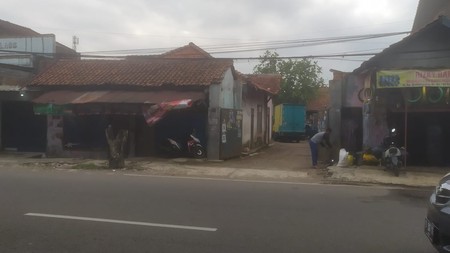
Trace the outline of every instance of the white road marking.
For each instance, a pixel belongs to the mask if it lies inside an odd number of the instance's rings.
[[[112,223],[132,225],[145,226],[155,227],[179,229],[194,230],[211,232],[215,232],[219,229],[215,228],[202,227],[190,226],[179,225],[165,224],[156,223],[140,222],[130,221],[110,219],[97,218],[87,217],[72,216],[62,215],[51,214],[35,213],[27,213],[23,215],[50,218],[62,219],[77,220],[86,221],[99,222]]]

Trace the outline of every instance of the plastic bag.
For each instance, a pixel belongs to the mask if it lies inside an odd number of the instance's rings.
[[[342,148],[341,150],[340,148],[339,155],[339,160],[337,166],[340,167],[345,167],[349,166],[348,155],[349,154],[346,150]]]

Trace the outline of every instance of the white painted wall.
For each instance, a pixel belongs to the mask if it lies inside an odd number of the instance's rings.
[[[210,85],[209,90],[209,108],[214,108],[235,109],[241,109],[242,90],[239,83],[234,78],[231,68],[224,73],[224,78],[220,84]]]
[[[242,100],[243,122],[243,131],[242,142],[244,149],[248,149],[258,147],[256,144],[258,136],[257,135],[257,121],[258,105],[262,105],[262,142],[259,146],[267,145],[270,141],[270,139],[272,128],[272,121],[273,105],[271,100],[266,104],[264,103],[266,98],[266,93],[254,89],[250,87],[246,87],[244,90]],[[252,109],[254,109],[253,141],[253,142],[250,148],[251,135],[252,131],[251,127]],[[267,113],[270,113],[269,118],[269,122],[267,122]]]
[[[209,90],[209,100],[208,123],[208,137],[207,152],[208,160],[218,160],[220,156],[219,148],[221,144],[221,136],[220,111],[221,108],[226,109],[241,109],[242,88],[239,82],[234,78],[232,68],[229,68],[224,74],[222,82],[216,85],[210,85]]]
[[[237,87],[238,82],[234,80],[234,76],[233,76],[231,68],[225,72],[223,80],[220,89],[220,106],[221,108],[230,109],[239,109],[238,99],[237,94],[235,94]]]

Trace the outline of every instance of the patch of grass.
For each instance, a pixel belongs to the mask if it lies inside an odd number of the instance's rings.
[[[87,170],[91,170],[106,169],[106,166],[102,165],[100,165],[92,163],[80,163],[82,164],[77,164],[72,167],[72,169]]]

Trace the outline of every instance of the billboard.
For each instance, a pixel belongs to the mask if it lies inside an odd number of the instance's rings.
[[[450,87],[450,69],[430,70],[386,70],[378,71],[376,75],[377,77],[377,88],[396,88],[419,87]]]
[[[30,37],[20,37],[0,38],[0,64],[6,64],[15,65],[27,67],[32,67],[33,61],[32,62],[33,54],[37,53],[42,54],[48,57],[52,57],[56,50],[56,44],[55,37],[52,33],[47,35],[43,35]]]

